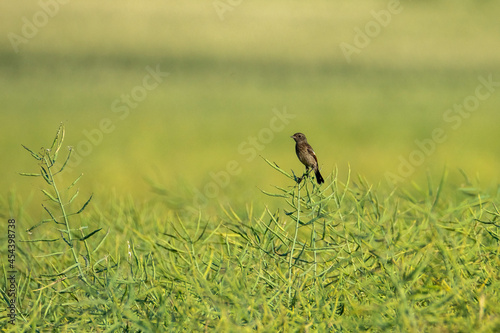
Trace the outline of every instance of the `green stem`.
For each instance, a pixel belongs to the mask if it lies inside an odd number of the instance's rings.
[[[289,306],[291,303],[292,283],[293,283],[292,274],[293,261],[294,251],[295,248],[298,235],[300,216],[300,184],[298,185],[297,204],[297,219],[296,223],[294,236],[290,253],[289,264],[289,270],[288,274],[289,280]]]
[[[311,247],[313,251],[314,261],[314,282],[316,282],[317,276],[317,261],[316,242],[316,235],[315,224],[317,223],[313,223],[312,225],[311,240]]]
[[[52,165],[49,164],[47,160],[47,155],[44,158],[44,164],[46,165],[53,189],[54,189],[57,201],[63,217],[67,232],[68,236],[68,241],[74,261],[78,268],[79,274],[82,280],[87,283],[79,261],[78,256],[74,248],[73,243],[73,239],[71,233],[71,229],[69,223],[68,217],[65,211],[64,205],[61,197],[51,170]]]

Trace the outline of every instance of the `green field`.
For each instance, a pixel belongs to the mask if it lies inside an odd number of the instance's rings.
[[[1,142],[0,217],[5,221],[0,236],[4,281],[1,285],[0,329],[8,331],[153,331],[332,331],[493,332],[500,329],[499,286],[498,171],[500,167],[500,55],[499,4],[492,1],[374,1],[308,2],[220,1],[173,3],[158,1],[46,1],[1,2],[0,39]],[[326,184],[319,188],[308,181],[299,185],[288,174],[302,175],[303,167],[295,156],[292,133],[304,132],[317,153]],[[19,173],[45,173],[22,144],[41,157],[52,144],[61,122],[66,130],[56,165],[45,170],[58,171],[72,146],[72,155],[64,171],[55,177],[22,177]],[[8,322],[8,220],[16,219],[16,326]],[[56,201],[69,202],[78,189],[79,195],[63,211]],[[51,220],[26,233],[31,227],[52,216],[60,225]],[[81,208],[91,195],[92,199],[81,213],[63,218]],[[84,173],[70,191],[63,190]],[[53,185],[62,191],[59,199]]]

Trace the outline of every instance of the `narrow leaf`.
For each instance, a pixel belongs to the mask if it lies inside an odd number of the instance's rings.
[[[446,166],[444,170],[437,190],[436,191],[436,195],[434,201],[432,205],[431,209],[432,211],[438,202],[443,189],[444,183],[447,176],[447,171]]]
[[[57,157],[57,155],[60,148],[64,139],[65,129],[64,130],[64,125],[61,123],[59,127],[54,140],[50,149],[52,152],[56,146],[56,148],[54,152],[54,161]]]
[[[62,238],[67,245],[72,248],[73,247],[71,243],[65,238],[62,236]]]
[[[42,157],[41,157],[37,154],[33,152],[33,151],[26,147],[27,146],[21,145],[29,152],[30,152],[33,157],[38,160],[42,160]]]
[[[54,242],[60,240],[58,239],[36,239],[32,240],[20,240],[20,242],[32,243],[39,242]]]
[[[98,228],[100,229],[97,229],[92,232],[84,237],[79,239],[81,241],[83,241],[89,238],[101,230],[102,230],[102,228]]]
[[[50,287],[53,285],[54,285],[66,279],[66,277],[63,278],[55,281],[54,281],[51,283],[45,286],[38,289],[32,291],[40,291]]]
[[[42,176],[41,174],[33,173],[18,173],[22,176],[30,176],[37,177]]]
[[[92,194],[82,207],[79,211],[74,214],[79,214],[84,210],[91,200],[93,196],[93,194]]]
[[[264,194],[268,196],[275,197],[281,197],[286,198],[286,195],[282,194],[276,194],[269,192],[266,191],[259,188],[260,191]]]
[[[69,151],[65,161],[59,171],[58,171],[54,174],[57,174],[63,171],[70,159],[72,152],[73,152],[73,148],[71,147],[69,147]]]
[[[480,194],[481,190],[479,188],[471,187],[462,187],[457,190],[463,193],[463,194],[471,196],[476,197]]]
[[[157,243],[156,244],[156,245],[168,251],[176,253],[184,253],[186,252],[179,249],[169,246],[164,245]]]
[[[59,200],[58,200],[54,197],[48,192],[46,190],[42,189],[42,192],[51,200],[57,203],[60,203]]]
[[[41,168],[41,174],[46,182],[50,185],[52,185],[52,182],[47,171],[43,166],[39,167]]]
[[[55,219],[55,218],[51,212],[49,211],[47,207],[42,204],[42,206],[47,213],[48,213],[51,218],[51,219],[47,221],[55,221],[53,222],[58,223]]]
[[[49,277],[53,277],[63,275],[76,268],[81,264],[79,263],[77,263],[69,267],[60,273],[47,275],[48,274],[42,274],[42,276]]]
[[[464,178],[467,185],[470,185],[471,183],[471,182],[468,176],[463,169],[459,168],[459,172],[461,173]]]
[[[266,163],[279,172],[291,179],[293,179],[295,178],[282,169],[275,163],[270,161],[262,156],[261,157]]]
[[[31,234],[31,231],[43,224],[47,223],[48,222],[53,221],[50,219],[46,219],[41,221],[35,225],[34,225],[26,230],[27,233],[30,234]]]
[[[63,252],[55,252],[53,253],[52,253],[44,255],[35,256],[35,258],[43,258],[62,255],[65,253]]]
[[[77,190],[71,198],[68,203],[71,204],[76,197],[77,197],[79,193],[79,189],[77,189]]]
[[[72,188],[80,179],[83,175],[83,172],[73,183],[69,185],[68,190]]]
[[[104,242],[108,235],[109,235],[110,230],[108,227],[108,230],[101,240],[99,244],[96,246],[92,252],[93,253],[95,253]]]

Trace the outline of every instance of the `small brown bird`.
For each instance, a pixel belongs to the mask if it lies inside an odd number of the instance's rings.
[[[319,170],[317,158],[315,153],[312,147],[308,143],[305,135],[301,133],[295,133],[291,138],[295,139],[296,144],[295,149],[297,155],[299,159],[306,167],[306,173],[308,173],[310,167],[315,173],[316,179],[318,184],[324,183],[324,180]]]

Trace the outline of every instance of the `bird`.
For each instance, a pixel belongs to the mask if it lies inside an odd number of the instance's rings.
[[[308,173],[310,167],[314,171],[316,178],[318,184],[320,185],[325,182],[319,170],[317,158],[315,153],[313,149],[309,144],[306,137],[303,133],[296,133],[290,137],[296,141],[295,149],[298,158],[306,167],[306,173]]]

